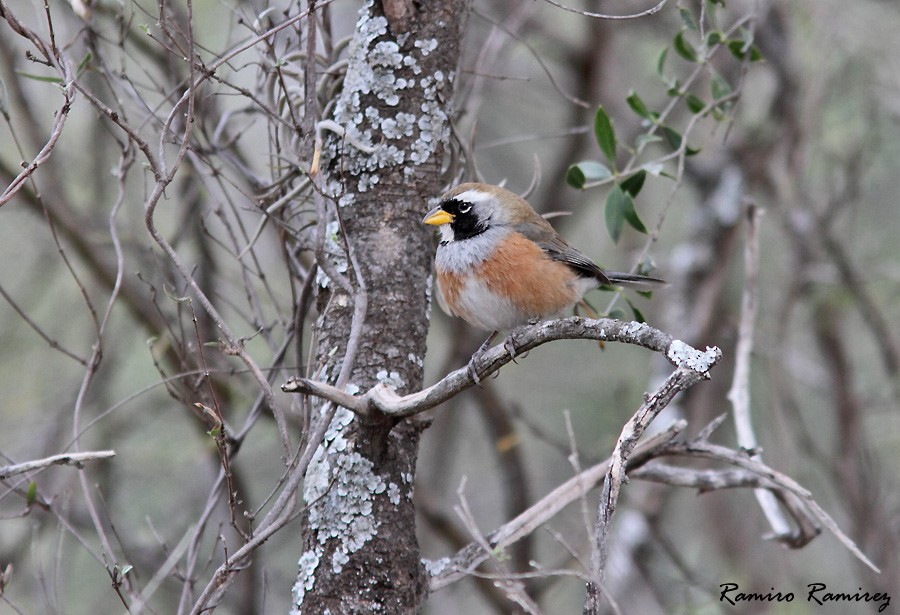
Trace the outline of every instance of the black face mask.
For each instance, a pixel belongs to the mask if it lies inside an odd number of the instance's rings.
[[[474,212],[471,204],[453,199],[443,202],[440,208],[455,217],[450,227],[453,231],[455,240],[463,240],[478,236],[484,232],[487,228],[485,221],[480,220]]]

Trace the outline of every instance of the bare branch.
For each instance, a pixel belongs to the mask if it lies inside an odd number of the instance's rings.
[[[478,377],[482,379],[494,373],[513,359],[505,348],[511,345],[517,355],[550,341],[561,339],[589,339],[638,345],[663,354],[674,365],[696,374],[697,380],[707,378],[707,371],[720,359],[721,351],[714,347],[702,351],[694,349],[669,334],[642,323],[622,321],[608,318],[590,319],[572,317],[525,325],[512,331],[505,343],[496,345],[485,353],[476,369]],[[332,385],[303,378],[292,378],[282,386],[282,391],[309,394],[328,399],[362,416],[368,416],[376,411],[395,418],[408,417],[437,406],[474,384],[468,369],[464,367],[450,373],[437,383],[419,392],[401,397],[384,384],[378,384],[362,395],[352,396]]]
[[[637,13],[620,15],[597,13],[570,8],[554,0],[544,0],[550,4],[565,11],[577,14],[586,17],[610,20],[626,20],[639,18],[655,14],[662,9],[669,0],[662,0],[650,8]]]
[[[653,395],[645,395],[644,402],[623,428],[613,452],[599,501],[597,523],[591,560],[591,580],[588,584],[584,613],[597,613],[601,612],[602,587],[609,549],[609,534],[621,487],[625,479],[626,464],[638,441],[654,418],[669,404],[676,394],[692,386],[708,376],[706,371],[693,370],[681,364],[662,384]],[[712,365],[721,357],[721,352],[714,348]]]
[[[750,385],[751,357],[754,344],[755,323],[759,304],[758,274],[759,270],[759,222],[763,211],[751,203],[746,212],[746,237],[744,255],[744,264],[745,276],[737,346],[735,354],[735,365],[733,382],[727,396],[734,409],[734,419],[738,445],[751,453],[751,458],[761,461],[751,416]],[[756,489],[755,494],[756,498],[775,534],[779,536],[790,536],[793,532],[789,523],[780,510],[775,496],[767,489]]]
[[[856,557],[875,572],[880,572],[879,568],[864,555],[853,541],[842,532],[835,522],[814,499],[810,491],[788,476],[774,470],[743,452],[733,450],[723,446],[709,443],[704,440],[695,440],[690,442],[670,442],[658,448],[657,455],[686,455],[723,461],[748,470],[770,481],[782,490],[799,499],[817,521],[828,530]],[[803,547],[811,538],[806,539],[802,536],[794,534],[790,537],[776,536],[779,542],[795,548]]]
[[[0,480],[6,479],[12,476],[37,470],[44,469],[52,465],[71,465],[81,469],[84,462],[93,460],[106,459],[115,456],[115,451],[111,450],[104,451],[91,451],[75,453],[66,453],[54,455],[46,458],[4,466],[0,466]]]
[[[538,527],[552,518],[564,508],[595,487],[605,475],[609,467],[609,459],[583,471],[569,479],[519,515],[487,536],[484,541],[494,550],[505,548],[531,533]],[[433,563],[431,567],[432,575],[430,582],[430,590],[435,591],[451,584],[467,575],[490,557],[490,552],[483,549],[480,542],[473,542],[462,549],[452,558]],[[642,459],[646,455],[678,435],[687,425],[686,421],[680,420],[670,425],[667,429],[655,435],[635,448],[634,459]]]

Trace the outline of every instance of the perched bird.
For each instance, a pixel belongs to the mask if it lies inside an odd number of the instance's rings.
[[[423,223],[438,226],[441,238],[435,257],[439,303],[446,312],[462,318],[475,327],[493,332],[477,355],[484,351],[498,331],[511,329],[530,321],[550,319],[563,314],[581,300],[585,293],[602,285],[620,285],[642,290],[650,290],[666,285],[662,280],[628,273],[606,272],[574,248],[521,197],[501,187],[477,183],[464,183],[444,194],[439,204],[424,217]]]

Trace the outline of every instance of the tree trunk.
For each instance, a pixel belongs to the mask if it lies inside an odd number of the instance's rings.
[[[421,223],[429,198],[441,189],[441,169],[449,136],[449,114],[466,6],[465,0],[368,2],[361,9],[343,88],[331,119],[346,132],[341,136],[328,131],[322,152],[322,180],[324,192],[335,197],[329,208],[327,251],[333,271],[345,272],[355,296],[324,274],[320,274],[316,352],[322,372],[317,378],[336,383],[350,336],[356,294],[364,287],[368,304],[347,389],[364,390],[382,381],[402,394],[421,389],[431,287],[432,231]],[[422,420],[362,420],[340,407],[307,473],[303,496],[308,509],[302,527],[304,548],[294,591],[295,611],[306,613],[414,613],[424,601],[427,581],[416,537],[412,493]],[[315,403],[313,416],[320,419],[328,408]]]

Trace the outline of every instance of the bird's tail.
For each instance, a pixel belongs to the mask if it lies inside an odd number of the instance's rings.
[[[650,291],[659,289],[669,285],[668,283],[661,279],[641,275],[626,273],[605,271],[607,277],[613,285],[618,285],[640,291]]]

